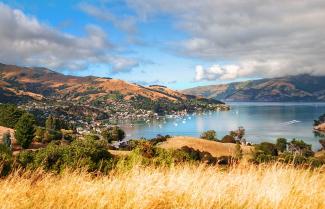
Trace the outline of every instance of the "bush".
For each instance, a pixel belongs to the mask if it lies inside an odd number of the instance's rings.
[[[217,158],[213,157],[209,152],[199,151],[201,150],[196,150],[193,148],[186,146],[185,146],[180,149],[180,150],[185,152],[185,153],[189,154],[191,160],[195,161],[199,161],[204,162],[208,164],[215,164],[217,162]]]
[[[25,113],[27,114],[23,114],[18,121],[15,127],[15,137],[17,141],[17,142],[21,147],[25,149],[29,147],[34,137],[35,129],[36,122],[34,116],[31,114]]]
[[[77,168],[87,168],[89,172],[96,171],[107,172],[112,166],[112,155],[108,152],[106,148],[106,144],[98,141],[90,140],[77,140],[68,145],[63,146],[61,145],[57,145],[53,142],[49,144],[46,148],[38,150],[34,152],[23,152],[18,156],[17,161],[18,165],[24,168],[33,168],[31,169],[41,168],[47,171],[52,171],[59,174],[63,169],[68,168],[76,169]]]
[[[283,152],[287,150],[287,139],[283,138],[278,138],[276,142],[276,147],[278,151]]]
[[[39,142],[43,142],[45,135],[45,128],[41,127],[36,127],[35,132],[34,141]]]
[[[98,135],[94,134],[87,134],[84,138],[87,140],[99,140],[100,138]]]
[[[252,161],[256,163],[265,163],[272,162],[277,160],[277,157],[275,156],[269,155],[262,152],[256,152],[253,155],[253,157]]]
[[[320,149],[325,150],[325,139],[320,139],[319,142],[321,144],[322,148]]]
[[[243,157],[243,151],[239,143],[237,143],[235,147],[235,157],[237,160],[241,160]]]
[[[120,141],[124,139],[125,137],[125,133],[121,128],[117,126],[112,126],[114,127],[110,127],[105,130],[102,131],[102,135],[103,139],[107,141],[108,143],[112,143],[114,141]]]
[[[16,163],[19,167],[26,168],[32,168],[30,169],[34,168],[34,163],[35,153],[34,155],[33,151],[24,150],[20,152],[16,158]]]
[[[168,141],[166,140],[172,137],[169,135],[161,136],[163,135],[157,135],[156,138],[151,139],[150,142],[152,145],[156,145],[163,142]]]
[[[253,152],[253,157],[252,161],[256,163],[270,162],[273,161],[277,160],[278,152],[276,145],[268,142],[263,142],[254,146],[255,148]]]
[[[300,140],[293,139],[289,144],[288,147],[289,152],[290,152],[296,155],[301,155],[307,157],[309,157],[314,156],[314,152],[312,151],[311,146],[310,144],[306,144],[304,141]]]
[[[46,130],[44,136],[44,142],[49,143],[49,142],[57,140],[61,140],[62,138],[62,133],[60,131],[52,130]]]
[[[12,166],[13,161],[12,158],[12,153],[10,149],[6,146],[2,144],[0,144],[0,176],[6,176],[10,173]]]
[[[217,140],[216,137],[216,131],[212,130],[208,130],[208,131],[203,132],[200,137],[200,138],[210,140]]]
[[[236,141],[234,137],[230,135],[227,135],[223,137],[221,141],[223,143],[236,143]]]
[[[12,144],[11,141],[11,136],[9,131],[5,133],[4,133],[2,137],[2,141],[3,145],[4,145],[9,149],[11,149]]]
[[[263,142],[257,145],[255,145],[255,150],[265,153],[266,155],[277,156],[278,156],[278,151],[276,145],[272,144],[274,143],[267,142]]]

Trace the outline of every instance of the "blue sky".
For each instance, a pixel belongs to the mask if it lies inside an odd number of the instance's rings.
[[[283,1],[281,5],[249,1],[245,3],[236,0],[232,2],[203,0],[199,2],[194,0],[96,0],[92,1],[60,0],[41,0],[27,1],[3,0],[0,5],[0,29],[5,32],[0,34],[0,43],[6,47],[0,54],[0,62],[19,65],[47,67],[66,74],[81,75],[91,75],[117,78],[145,85],[162,84],[178,90],[196,86],[230,82],[251,79],[305,73],[320,74],[324,73],[322,59],[324,52],[324,20],[324,2],[315,0],[312,5],[307,2],[296,4],[291,1]]]

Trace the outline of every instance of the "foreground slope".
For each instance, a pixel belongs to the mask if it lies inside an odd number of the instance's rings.
[[[191,208],[195,209],[218,208],[232,209],[236,208],[245,209],[257,208],[262,209],[287,208],[307,208],[312,209],[325,208],[325,176],[320,169],[313,170],[275,165],[265,165],[255,166],[251,165],[234,167],[228,169],[217,167],[195,166],[183,165],[170,168],[136,167],[127,171],[114,171],[109,176],[91,175],[86,173],[68,172],[58,175],[40,173],[24,174],[15,173],[8,177],[0,180],[0,201],[1,207],[10,209],[41,208],[87,208],[91,209],[100,208],[139,208],[146,209],[161,208]]]
[[[183,93],[226,101],[243,101],[250,102],[248,101],[267,102],[274,102],[317,101],[325,101],[325,76],[312,76],[304,73],[303,75],[291,76],[276,78],[255,80],[249,81],[226,84],[216,85],[202,86],[184,90]]]

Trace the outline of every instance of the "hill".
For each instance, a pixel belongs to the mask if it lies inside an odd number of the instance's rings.
[[[66,75],[44,68],[34,68],[22,67],[11,65],[0,64],[0,103],[15,103],[32,112],[36,115],[42,115],[46,116],[51,114],[64,119],[74,121],[106,120],[111,119],[115,120],[122,119],[142,119],[156,115],[173,114],[183,111],[191,112],[199,110],[220,108],[223,103],[212,99],[207,100],[196,96],[190,96],[163,86],[151,86],[147,87],[117,79],[97,77],[93,76],[82,77]]]
[[[159,147],[167,149],[180,149],[185,146],[198,150],[202,152],[206,152],[210,153],[213,157],[230,156],[234,156],[236,144],[230,143],[224,143],[208,140],[198,138],[182,136],[177,136],[179,137],[175,137],[167,139],[167,141],[159,145]],[[244,146],[242,145],[243,152],[246,156],[247,155],[251,154],[253,147],[249,146]]]
[[[209,98],[226,101],[237,101],[248,102],[252,101],[257,102],[325,102],[325,76],[314,76],[306,74],[301,74],[303,75],[290,76],[275,78],[255,80],[217,85],[202,86],[184,90],[182,93]]]

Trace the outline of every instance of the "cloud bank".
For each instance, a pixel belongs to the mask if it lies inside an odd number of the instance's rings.
[[[106,33],[99,27],[94,25],[89,25],[85,26],[86,35],[82,38],[61,32],[47,25],[40,22],[34,17],[24,14],[21,10],[13,9],[0,2],[0,62],[9,63],[13,63],[31,66],[41,66],[54,69],[75,70],[85,69],[91,64],[102,64],[110,66],[113,72],[129,71],[133,67],[138,65],[137,61],[133,59],[122,57],[115,53],[113,44],[108,41]]]
[[[164,14],[174,17],[176,27],[188,34],[189,38],[175,45],[175,51],[185,56],[199,58],[211,62],[226,61],[232,65],[220,66],[214,65],[205,69],[201,67],[196,68],[196,80],[233,79],[239,77],[271,77],[285,75],[291,75],[303,73],[320,74],[325,74],[325,0],[310,0],[294,1],[290,0],[274,1],[268,0],[264,1],[256,0],[243,1],[239,0],[199,0],[129,0],[129,6],[135,9],[141,18],[149,18],[155,15]]]

